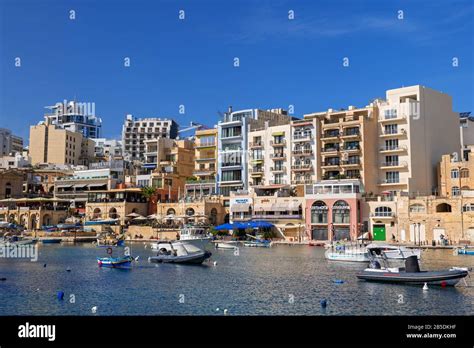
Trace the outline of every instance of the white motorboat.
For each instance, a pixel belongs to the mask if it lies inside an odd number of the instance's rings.
[[[209,243],[212,239],[211,235],[208,233],[208,229],[204,227],[197,226],[191,225],[185,225],[180,231],[180,241],[186,244],[191,244],[200,249],[205,250]]]
[[[208,251],[200,249],[191,244],[187,244],[180,241],[176,241],[172,242],[158,242],[158,254],[155,256],[147,258],[149,262],[158,263],[173,263],[196,264],[201,264],[205,260],[209,258],[212,254]]]
[[[414,249],[408,248],[404,246],[400,246],[385,244],[372,243],[366,246],[367,250],[373,255],[378,258],[382,258],[384,254],[386,259],[393,260],[404,260],[411,256],[415,256],[420,260],[421,253],[421,249]]]
[[[233,250],[238,249],[237,242],[231,241],[222,241],[220,242],[216,242],[215,244],[215,248],[218,249]]]
[[[365,246],[341,245],[336,245],[329,248],[325,251],[325,256],[327,260],[334,261],[357,262],[369,262],[370,260],[367,250]]]

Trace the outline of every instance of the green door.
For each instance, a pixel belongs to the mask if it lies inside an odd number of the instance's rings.
[[[373,236],[374,240],[379,241],[385,241],[386,239],[386,234],[385,225],[374,225],[373,228]]]

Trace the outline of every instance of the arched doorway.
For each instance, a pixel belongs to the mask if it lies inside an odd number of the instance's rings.
[[[229,223],[230,219],[230,218],[229,214],[226,214],[224,218],[224,223]]]
[[[7,182],[5,185],[5,198],[11,198],[12,188],[12,186],[10,182]]]
[[[350,207],[348,203],[344,200],[340,200],[335,202],[332,208],[332,218],[334,234],[333,239],[336,240],[341,240],[345,239],[350,240]]]
[[[20,217],[19,221],[20,225],[21,225],[26,228],[27,228],[28,221],[28,217],[27,214],[22,214]]]
[[[328,225],[327,227],[328,219],[328,208],[326,204],[322,201],[315,201],[311,207],[311,240],[328,240]]]
[[[216,208],[212,208],[210,213],[209,220],[210,224],[215,225],[217,225],[217,210]]]
[[[101,216],[102,215],[101,210],[100,208],[96,208],[93,210],[93,214],[92,218],[95,219],[99,219]]]
[[[46,226],[51,225],[52,221],[51,216],[49,214],[45,214],[43,217],[43,226]]]
[[[108,213],[110,219],[116,219],[118,216],[116,208],[112,207],[109,211],[109,215]]]
[[[37,223],[38,225],[38,219],[36,214],[32,214],[30,218],[30,229],[33,230],[38,228]]]

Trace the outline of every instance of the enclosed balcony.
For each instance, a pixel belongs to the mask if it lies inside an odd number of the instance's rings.
[[[295,164],[291,167],[293,171],[309,171],[313,169],[313,165],[312,164],[308,164],[304,163],[306,164]]]
[[[282,166],[278,167],[271,167],[270,170],[271,172],[280,173],[286,173],[286,168],[285,166]]]
[[[383,153],[389,153],[406,152],[407,150],[407,146],[403,145],[392,145],[388,146],[384,146],[380,148],[380,152]]]
[[[395,161],[385,162],[385,161],[380,163],[380,169],[385,169],[389,170],[394,169],[403,169],[408,167],[408,166],[407,162],[403,161]]]
[[[286,158],[286,154],[284,153],[272,153],[271,155],[270,153],[270,158],[274,160],[282,160]]]

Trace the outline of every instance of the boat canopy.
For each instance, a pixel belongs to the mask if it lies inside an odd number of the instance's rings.
[[[220,225],[216,227],[215,226],[215,230],[230,230],[237,229],[258,228],[270,228],[275,226],[271,223],[266,221],[250,221],[248,222],[244,222],[228,223]]]

